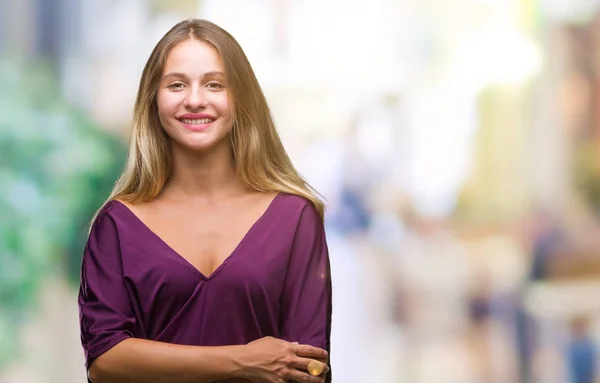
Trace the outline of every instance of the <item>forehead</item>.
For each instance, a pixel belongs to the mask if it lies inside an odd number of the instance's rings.
[[[224,72],[221,58],[215,47],[208,43],[200,40],[192,39],[188,39],[175,45],[168,54],[163,70],[163,74],[170,72],[181,72],[193,76],[215,71]]]

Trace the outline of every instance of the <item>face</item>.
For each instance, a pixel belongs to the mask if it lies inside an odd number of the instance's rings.
[[[157,95],[158,114],[163,128],[175,144],[196,151],[205,151],[222,143],[230,143],[226,139],[231,131],[233,115],[229,100],[226,81],[221,60],[215,48],[211,45],[205,42],[193,39],[188,39],[177,44],[169,53],[163,71]]]

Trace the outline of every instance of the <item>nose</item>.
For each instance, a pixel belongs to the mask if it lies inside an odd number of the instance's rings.
[[[204,91],[203,87],[190,87],[183,105],[188,108],[193,110],[202,108],[207,106],[208,100]]]

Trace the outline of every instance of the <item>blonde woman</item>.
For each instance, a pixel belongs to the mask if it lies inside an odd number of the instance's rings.
[[[294,381],[303,382],[332,381],[327,364],[331,321],[331,285],[328,253],[323,223],[323,204],[295,170],[282,145],[262,91],[242,49],[230,34],[208,21],[192,19],[176,24],[158,43],[144,68],[134,111],[133,128],[128,161],[110,197],[94,218],[83,258],[79,298],[81,333],[89,379],[95,383],[114,382],[215,382],[225,380],[267,383]]]

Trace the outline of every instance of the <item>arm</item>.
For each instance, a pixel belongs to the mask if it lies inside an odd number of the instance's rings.
[[[332,307],[332,290],[329,257],[324,228],[323,221],[311,204],[307,204],[303,207],[296,230],[293,241],[282,300],[282,310],[281,333],[282,339],[292,342],[307,344],[330,351],[330,338]],[[327,382],[331,382],[331,374],[327,374]]]
[[[92,364],[89,370],[89,377],[95,383],[147,382],[166,383],[207,383],[238,376],[242,376],[242,366],[239,361],[239,356],[243,351],[244,346],[206,347],[186,346],[139,339],[130,338],[121,342],[97,358]]]
[[[151,383],[209,383],[225,380],[230,383],[254,382],[263,383],[290,381],[300,382],[323,383],[323,378],[311,376],[298,370],[305,369],[311,359],[322,359],[326,357],[325,351],[308,345],[298,345],[270,337],[265,337],[247,345],[214,347],[185,346],[138,339],[128,339],[121,342],[97,358],[89,370],[89,379],[95,383]]]

